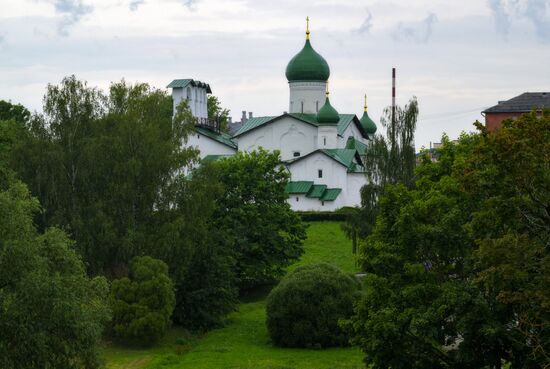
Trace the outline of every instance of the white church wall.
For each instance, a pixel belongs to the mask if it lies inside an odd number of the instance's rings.
[[[252,151],[262,147],[267,150],[280,150],[282,160],[289,160],[295,158],[294,153],[299,152],[301,157],[316,149],[317,128],[308,124],[291,117],[285,117],[276,121],[250,131],[236,138],[238,139],[239,150]]]
[[[199,158],[202,159],[208,155],[231,155],[236,153],[236,149],[230,147],[208,137],[196,132],[188,136],[188,142],[183,145],[187,147],[194,146],[200,150]]]
[[[346,177],[347,169],[336,161],[321,153],[316,153],[289,165],[289,169],[292,181],[312,181],[316,184],[323,184],[330,188],[341,188],[344,190],[346,187]]]
[[[367,179],[364,173],[347,173],[347,185],[343,200],[346,204],[346,206],[360,206],[361,202],[361,198],[360,191],[363,186],[367,183]]]
[[[290,100],[289,113],[303,113],[316,114],[323,105],[325,101],[326,82],[304,81],[299,82],[289,82],[290,96]]]
[[[183,99],[187,99],[189,107],[191,111],[194,116],[200,119],[207,119],[207,93],[205,88],[194,86],[189,85],[184,88],[172,88],[173,108],[175,113],[177,107]]]
[[[337,126],[319,126],[317,136],[317,147],[321,149],[321,148],[325,148],[329,149],[338,148],[337,143]]]
[[[351,122],[349,126],[347,127],[342,136],[338,136],[338,148],[345,148],[347,141],[349,137],[353,137],[357,140],[361,142],[367,144],[368,140],[364,138],[354,122]]]
[[[333,211],[339,209],[344,205],[339,200],[340,196],[334,201],[326,201],[322,202],[317,198],[309,198],[302,194],[297,195],[292,193],[287,200],[293,211]]]

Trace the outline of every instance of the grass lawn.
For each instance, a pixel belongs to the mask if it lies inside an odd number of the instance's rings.
[[[265,294],[239,305],[239,311],[230,315],[226,327],[209,332],[201,337],[191,336],[181,329],[172,329],[160,344],[153,348],[144,350],[123,348],[112,344],[105,344],[103,351],[108,369],[155,369],[159,368],[182,369],[212,369],[216,368],[247,369],[356,369],[364,367],[362,363],[362,355],[359,350],[352,348],[340,348],[317,350],[277,348],[271,345],[265,326]],[[356,271],[351,251],[351,245],[340,229],[339,222],[312,222],[308,230],[308,238],[305,244],[306,251],[299,262],[288,268],[292,269],[299,265],[321,262],[327,262],[335,265],[348,272]]]

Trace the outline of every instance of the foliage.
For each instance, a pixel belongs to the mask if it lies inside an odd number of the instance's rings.
[[[0,100],[0,121],[7,121],[12,120],[20,124],[24,124],[28,122],[31,115],[30,111],[20,104],[13,104],[4,100]]]
[[[216,201],[218,205],[214,218],[216,227],[230,243],[235,256],[235,267],[238,285],[242,290],[272,281],[281,276],[286,266],[298,259],[303,252],[302,241],[306,238],[305,227],[298,215],[292,211],[286,200],[287,196],[284,189],[288,180],[288,173],[280,163],[279,152],[272,153],[261,149],[253,152],[239,152],[233,156],[212,164],[219,170],[219,180],[224,186],[223,196]]]
[[[237,293],[235,281],[233,254],[231,247],[221,229],[216,226],[214,214],[217,208],[217,200],[223,195],[223,187],[214,168],[202,165],[191,177],[178,177],[172,187],[174,201],[166,208],[160,209],[154,227],[158,232],[150,232],[157,240],[150,243],[156,247],[149,252],[166,261],[170,268],[170,272],[176,288],[176,306],[173,317],[174,321],[190,329],[205,329],[219,326],[226,315],[235,309]]]
[[[173,284],[168,275],[168,267],[164,262],[147,256],[142,257],[134,257],[130,264],[130,276],[114,280],[111,287],[110,302],[113,313],[113,331],[116,336],[130,342],[145,344],[154,344],[163,336],[170,325],[170,318],[174,308],[175,300]]]
[[[348,212],[348,217],[343,229],[356,245],[357,237],[365,238],[372,231],[378,212],[378,202],[387,185],[401,183],[408,187],[414,186],[414,171],[416,160],[414,144],[414,137],[418,113],[418,103],[414,96],[404,108],[397,106],[393,109],[388,106],[384,111],[384,115],[381,119],[381,123],[386,131],[386,136],[377,133],[367,147],[366,152],[364,156],[365,160],[364,164],[367,169],[367,184],[361,188],[361,208],[355,211]]]
[[[33,214],[40,210],[38,201],[30,195],[25,185],[15,179],[13,174],[0,167],[0,333],[0,368],[99,368],[97,349],[103,326],[110,316],[106,307],[107,281],[101,277],[91,279],[87,277],[82,261],[73,250],[73,244],[62,230],[51,228],[42,234],[38,233],[33,224]]]
[[[338,320],[351,317],[353,309],[353,302],[359,290],[359,282],[330,264],[315,264],[300,267],[289,273],[271,292],[268,297],[266,306],[267,318],[266,324],[272,341],[277,345],[287,347],[318,347],[341,346],[348,344],[348,337],[339,327]]]
[[[224,327],[211,331],[207,334],[199,333],[191,336],[179,327],[172,328],[162,341],[156,346],[138,350],[112,343],[106,345],[104,356],[108,369],[135,368],[161,368],[170,369],[183,368],[206,369],[231,368],[254,369],[294,368],[307,369],[356,369],[363,368],[361,350],[350,347],[337,347],[323,350],[315,349],[294,349],[274,346],[270,341],[265,322],[266,318],[265,295],[260,295],[253,299],[249,297],[239,305],[238,310],[230,314]],[[305,251],[300,260],[301,265],[323,262],[334,263],[348,271],[353,267],[353,260],[350,251],[350,243],[340,230],[338,222],[312,222],[307,230],[308,237],[305,241]]]
[[[535,113],[525,115],[494,133],[487,133],[482,127],[479,134],[462,135],[458,143],[453,145],[445,136],[437,163],[425,156],[416,171],[416,188],[408,188],[402,184],[388,186],[379,202],[379,211],[373,231],[362,243],[360,250],[360,267],[366,272],[364,296],[356,306],[354,316],[344,325],[353,334],[353,340],[365,353],[366,364],[374,368],[500,368],[505,361],[513,368],[549,367],[550,325],[550,295],[547,287],[550,283],[549,229],[550,189],[550,113],[546,112],[538,119]]]
[[[228,121],[230,110],[221,107],[221,104],[217,96],[209,95],[207,99],[207,115],[209,119],[217,122],[219,126],[221,131],[227,132],[229,128],[228,125]]]
[[[108,96],[72,76],[66,78],[57,86],[49,85],[44,100],[44,115],[34,115],[28,125],[29,130],[14,150],[10,162],[21,178],[26,182],[45,208],[37,222],[42,229],[55,225],[63,226],[74,238],[91,274],[103,273],[112,276],[124,274],[129,260],[146,248],[144,231],[152,221],[154,210],[160,203],[171,201],[166,196],[174,172],[189,164],[197,153],[192,149],[182,148],[181,143],[193,127],[194,118],[183,103],[173,119],[171,98],[163,91],[153,89],[146,84],[127,85],[124,81],[111,84]]]

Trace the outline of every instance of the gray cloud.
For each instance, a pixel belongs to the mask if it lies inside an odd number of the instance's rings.
[[[367,9],[367,11],[366,9],[367,15],[364,20],[360,27],[354,31],[360,34],[368,34],[373,25],[372,16],[371,12]]]
[[[89,5],[84,4],[82,0],[54,0],[53,2],[55,9],[57,13],[62,15],[62,17],[58,24],[58,31],[59,35],[64,36],[68,36],[69,33],[68,30],[71,26],[77,23],[86,15],[93,11],[93,7]]]
[[[426,18],[419,22],[411,23],[406,23],[400,22],[395,30],[392,34],[392,38],[396,41],[400,42],[413,41],[419,43],[427,43],[432,35],[434,25],[437,21],[437,16],[433,13],[429,13]]]
[[[527,0],[525,11],[525,15],[532,23],[535,29],[536,33],[540,40],[546,42],[550,42],[550,0]]]
[[[129,4],[129,9],[132,11],[136,11],[139,7],[141,5],[145,3],[145,0],[131,0]]]
[[[544,42],[550,42],[550,0],[488,0],[488,4],[492,12],[495,23],[496,31],[507,41],[510,32],[513,20],[527,19],[533,26],[538,39]]]
[[[504,0],[488,0],[488,4],[492,12],[495,22],[495,26],[498,33],[502,35],[506,39],[507,39],[510,29],[511,24],[509,12],[506,9]]]
[[[200,1],[198,0],[182,0],[182,4],[190,10],[193,11],[196,9],[196,4]]]

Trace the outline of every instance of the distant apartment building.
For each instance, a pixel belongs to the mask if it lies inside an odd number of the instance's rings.
[[[516,119],[523,114],[533,110],[542,111],[542,109],[550,109],[550,92],[527,92],[506,101],[499,101],[498,104],[483,111],[482,113],[485,117],[485,125],[489,132],[499,128],[504,120],[509,119]]]

